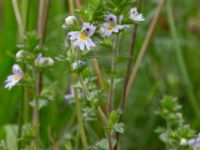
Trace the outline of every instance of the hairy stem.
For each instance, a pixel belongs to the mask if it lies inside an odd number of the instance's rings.
[[[168,17],[170,28],[171,33],[173,41],[173,43],[177,59],[178,65],[179,63],[180,70],[182,74],[184,81],[187,91],[186,89],[189,98],[189,102],[190,102],[192,107],[193,107],[194,112],[200,121],[200,111],[196,102],[196,100],[192,84],[188,74],[187,68],[185,63],[182,51],[180,45],[179,38],[176,27],[175,22],[175,20],[173,16],[172,11],[171,1],[169,0],[168,0],[167,5],[167,11]]]

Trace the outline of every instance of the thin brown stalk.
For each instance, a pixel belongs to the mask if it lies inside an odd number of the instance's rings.
[[[126,74],[124,87],[123,91],[123,95],[121,101],[120,100],[120,105],[119,107],[123,110],[124,110],[124,106],[129,92],[131,87],[134,82],[140,66],[142,62],[144,56],[146,52],[148,46],[152,38],[153,34],[155,31],[157,23],[161,13],[161,11],[164,5],[165,1],[166,0],[160,0],[159,5],[158,3],[157,10],[155,16],[152,21],[146,37],[144,41],[138,57],[131,73],[131,75],[130,72],[131,71],[129,67],[131,67],[131,59],[130,57],[128,63],[127,67],[127,71]],[[132,42],[131,46],[135,46],[135,37],[136,31],[135,33],[133,29],[133,36],[132,34],[133,44]],[[121,121],[122,117],[121,115],[119,121]],[[131,51],[130,49],[129,54],[132,54],[134,53],[131,53]],[[118,140],[119,136],[117,133],[117,138]],[[137,4],[141,5],[141,2]],[[115,150],[117,150],[117,147],[115,147]],[[133,56],[131,55],[128,57]],[[135,30],[137,30],[136,28]],[[130,75],[128,75],[129,73]]]
[[[126,98],[126,94],[128,82],[130,77],[131,72],[132,60],[134,53],[136,40],[138,25],[134,25],[132,33],[131,42],[128,54],[128,57],[129,55],[126,69],[126,73],[125,75],[123,88],[122,92],[122,96],[120,102],[120,108],[123,109]],[[138,11],[140,12],[142,3],[142,0],[139,0],[137,6]]]
[[[134,56],[135,46],[136,41],[138,26],[136,25],[134,25],[131,38],[130,47],[128,53],[128,60],[127,64],[126,71],[124,79],[123,89],[122,90],[122,94],[119,106],[122,110],[124,109],[124,105],[126,100],[126,94],[128,82],[130,77],[132,62],[133,54]],[[140,12],[142,3],[143,2],[142,0],[138,0],[137,4],[137,8],[138,12]],[[114,150],[118,150],[119,142],[118,144],[119,137],[119,133],[117,133],[116,136],[117,143],[115,147],[114,146]],[[120,116],[119,121],[120,122],[122,117],[123,116]]]
[[[80,10],[81,6],[81,0],[76,0],[76,4],[77,8],[79,8]]]
[[[50,0],[40,0],[39,7],[38,25],[37,31],[38,35],[40,38],[40,43],[43,44],[45,39],[45,35],[47,20],[48,13],[50,2]],[[35,102],[35,106],[33,112],[33,126],[36,126],[37,128],[36,135],[37,139],[36,144],[38,144],[39,140],[39,117],[40,119],[39,110],[39,102],[38,98],[42,89],[42,77],[43,77],[41,72],[37,72],[39,73],[36,73],[35,91],[35,95],[36,97]]]
[[[37,29],[38,35],[41,39],[41,44],[43,44],[44,43],[46,28],[48,13],[49,8],[50,4],[50,0],[40,0],[39,6],[39,10],[38,23],[38,27]]]
[[[149,44],[152,39],[153,34],[155,31],[160,15],[163,8],[166,0],[160,0],[158,5],[157,8],[156,13],[150,25],[150,27],[148,31],[147,35],[144,41],[138,57],[137,58],[136,62],[134,66],[128,82],[127,89],[125,96],[127,99],[128,95],[128,94],[132,85],[133,85],[135,80],[140,67],[142,63],[143,58],[147,51],[147,48]]]

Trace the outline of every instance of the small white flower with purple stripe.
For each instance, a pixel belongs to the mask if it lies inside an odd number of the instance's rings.
[[[138,12],[137,8],[135,7],[131,9],[129,13],[129,18],[132,20],[136,22],[140,22],[145,20],[143,16],[143,14],[139,13]]]
[[[116,33],[123,29],[127,27],[124,25],[118,25],[117,22],[117,17],[115,15],[111,14],[108,15],[107,16],[106,14],[105,19],[107,22],[102,24],[100,30],[101,34],[103,37],[110,36],[111,36],[114,31]]]
[[[68,35],[69,39],[73,42],[73,46],[75,47],[79,47],[81,51],[82,50],[86,50],[84,49],[90,50],[95,47],[95,45],[93,41],[92,41],[90,37],[94,34],[96,27],[92,25],[91,25],[88,23],[84,23],[84,24],[81,31],[76,31],[68,33]]]
[[[188,141],[188,145],[192,148],[194,149],[192,150],[200,150],[200,133],[197,137],[192,139]]]
[[[19,66],[20,65],[14,64],[12,68],[12,72],[14,73],[8,76],[6,82],[5,80],[6,83],[5,88],[9,89],[9,90],[14,86],[23,78],[24,74],[22,70]]]

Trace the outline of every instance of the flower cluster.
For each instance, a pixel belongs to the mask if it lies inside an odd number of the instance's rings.
[[[81,51],[88,49],[86,50],[90,50],[94,48],[95,47],[95,43],[91,40],[91,38],[94,33],[96,29],[97,28],[93,25],[89,23],[84,23],[82,28],[81,31],[75,31],[69,32],[67,37],[72,41],[73,47],[79,47]],[[119,20],[116,15],[110,13],[110,14],[105,15],[105,22],[100,25],[100,30],[99,30],[102,37],[108,37],[112,35],[114,33],[118,33],[119,31],[124,29],[128,27],[127,25],[121,25],[120,23],[123,17],[121,17],[120,15]],[[132,8],[129,13],[129,17],[132,21],[136,22],[140,22],[145,20],[142,14],[138,13],[137,8]],[[73,26],[77,20],[75,16],[70,16],[65,19],[65,21],[64,28],[68,26]]]

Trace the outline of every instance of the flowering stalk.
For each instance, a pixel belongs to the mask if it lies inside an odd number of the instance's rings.
[[[128,94],[132,85],[133,85],[135,80],[141,64],[145,54],[147,50],[147,48],[152,38],[154,32],[156,28],[158,20],[160,16],[162,10],[164,6],[166,0],[160,0],[159,4],[158,4],[155,16],[152,21],[150,26],[146,37],[142,45],[142,47],[138,56],[136,62],[130,75],[130,78],[127,85],[127,89],[125,95],[125,97],[128,97]]]
[[[95,58],[92,58],[93,64],[96,74],[98,81],[98,85],[99,83],[100,88],[105,89],[106,89],[105,80],[100,68],[97,58],[93,57]],[[76,0],[76,5],[79,10],[81,7],[81,0]],[[73,6],[74,5],[70,6],[73,7]],[[82,19],[81,21],[83,22]],[[72,13],[73,15],[73,12]]]
[[[124,105],[127,98],[127,88],[131,72],[132,60],[134,54],[136,39],[138,27],[137,23],[135,26],[134,24],[132,35],[131,42],[128,54],[128,60],[127,64],[125,77],[124,79],[124,83],[122,91],[122,95],[120,103],[120,107],[123,111],[124,107]],[[142,0],[139,0],[137,5],[137,9],[140,11],[142,3]]]

